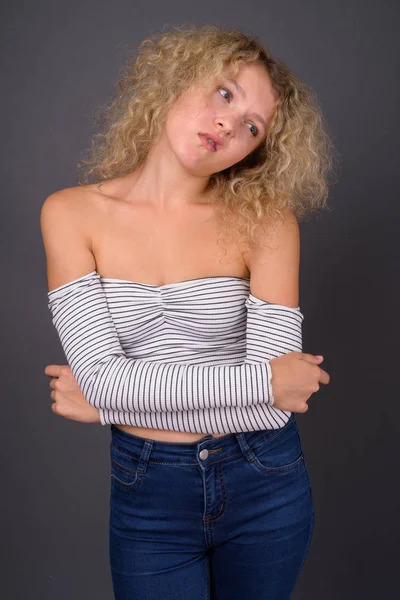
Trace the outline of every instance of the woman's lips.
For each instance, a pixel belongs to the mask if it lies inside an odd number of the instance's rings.
[[[202,134],[198,134],[201,141],[204,147],[210,151],[215,152],[216,152],[217,148],[215,147],[213,143],[209,142],[206,135]]]

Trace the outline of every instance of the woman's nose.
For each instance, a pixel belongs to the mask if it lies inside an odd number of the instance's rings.
[[[227,118],[220,118],[216,120],[216,124],[218,129],[220,133],[225,133],[225,135],[231,134],[233,130],[233,124],[231,120]]]

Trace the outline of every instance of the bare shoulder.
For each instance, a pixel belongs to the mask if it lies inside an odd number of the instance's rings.
[[[82,186],[77,186],[56,191],[49,195],[42,204],[40,215],[40,225],[47,262],[47,269],[49,288],[52,289],[95,269],[95,262],[92,250],[92,224],[96,201],[92,190]]]
[[[251,269],[251,265],[261,261],[266,260],[275,253],[290,248],[299,252],[300,248],[300,233],[298,221],[294,212],[288,209],[281,212],[281,217],[276,217],[275,219],[265,216],[260,220],[255,235],[255,240],[253,246],[247,249],[246,256],[246,263],[249,269]]]
[[[299,300],[300,236],[298,221],[293,211],[287,209],[282,212],[281,218],[272,219],[265,217],[260,222],[260,226],[257,231],[255,244],[245,257],[246,263],[250,272],[251,290],[254,295],[269,302],[288,306],[297,307]]]
[[[55,191],[45,198],[41,208],[41,219],[48,217],[56,217],[70,219],[76,219],[77,224],[87,217],[89,211],[94,211],[96,191],[90,186],[75,186]]]
[[[65,228],[69,225],[73,226],[79,233],[91,243],[96,231],[98,230],[109,210],[108,206],[110,199],[97,184],[83,186],[77,186],[61,189],[54,192],[45,198],[41,208],[40,219],[41,228]]]
[[[66,188],[57,191],[49,195],[45,200],[41,209],[47,212],[59,211],[68,214],[70,218],[76,218],[84,223],[88,221],[94,224],[97,218],[103,216],[108,217],[111,211],[116,209],[123,199],[127,190],[131,185],[131,175],[128,174],[98,183],[91,184]]]

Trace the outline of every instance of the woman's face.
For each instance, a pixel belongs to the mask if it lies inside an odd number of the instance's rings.
[[[214,173],[219,172],[241,161],[265,140],[268,128],[275,111],[276,96],[265,68],[259,63],[241,64],[238,74],[234,76],[227,73],[206,89],[199,83],[193,91],[188,91],[179,96],[167,115],[164,131],[165,140],[183,167],[196,176],[209,176]],[[216,145],[207,141],[207,137],[213,137]]]

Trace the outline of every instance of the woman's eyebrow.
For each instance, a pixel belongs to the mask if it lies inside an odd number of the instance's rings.
[[[246,97],[246,94],[244,90],[236,80],[232,78],[227,78],[227,81],[231,82],[235,87],[238,92],[242,94],[243,97]],[[260,122],[261,122],[265,129],[267,129],[267,125],[265,121],[262,116],[257,113],[249,113],[249,116],[251,116],[258,120]]]
[[[237,91],[239,91],[245,98],[246,96],[246,94],[242,87],[238,84],[236,80],[232,78],[227,78],[227,81],[231,82],[236,87]]]

